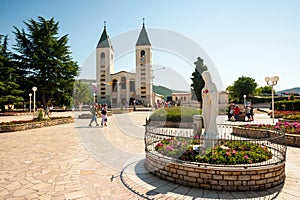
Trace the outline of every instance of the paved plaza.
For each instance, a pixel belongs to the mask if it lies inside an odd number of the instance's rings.
[[[300,199],[300,148],[288,147],[286,167],[286,180],[283,186],[273,188],[266,191],[236,192],[214,191],[182,186],[165,181],[153,176],[145,169],[144,160],[144,128],[145,118],[149,116],[151,112],[136,112],[124,114],[116,114],[108,118],[109,126],[103,128],[94,126],[88,127],[90,119],[77,119],[79,112],[67,112],[63,113],[53,113],[53,115],[71,115],[75,117],[75,123],[17,132],[5,133],[0,133],[0,199],[100,199],[229,199],[283,199],[293,200]],[[255,123],[271,123],[271,119],[265,114],[255,114]],[[1,116],[0,121],[7,121],[30,118],[32,116],[5,117]],[[225,123],[225,117],[222,116],[218,118],[219,123]]]

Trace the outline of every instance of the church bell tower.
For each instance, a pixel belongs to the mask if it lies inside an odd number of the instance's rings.
[[[152,65],[152,47],[147,34],[145,27],[144,18],[143,20],[143,24],[136,45],[136,99],[143,101],[145,105],[153,106],[152,97],[152,87],[153,77],[152,72],[153,74]]]

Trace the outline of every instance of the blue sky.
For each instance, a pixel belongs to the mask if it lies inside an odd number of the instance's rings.
[[[295,87],[300,87],[299,75],[300,55],[300,1],[294,0],[251,0],[174,1],[113,1],[91,0],[84,1],[74,0],[1,0],[0,25],[0,34],[9,35],[10,44],[15,44],[15,38],[13,32],[13,25],[20,29],[25,27],[23,22],[31,18],[36,19],[38,15],[48,19],[53,18],[60,23],[60,35],[68,34],[73,58],[82,66],[81,78],[95,78],[95,70],[93,66],[93,53],[103,30],[103,21],[107,21],[107,31],[111,38],[116,38],[121,35],[134,30],[137,35],[142,25],[142,18],[145,18],[146,29],[156,29],[172,31],[177,34],[185,36],[198,45],[206,52],[213,64],[203,61],[217,71],[225,89],[241,76],[247,76],[255,79],[259,86],[265,86],[264,77],[277,75],[281,78],[274,90],[280,90]],[[190,82],[189,77],[194,70],[192,64],[187,62],[176,54],[164,51],[154,50],[153,55],[154,69],[158,69],[162,66],[168,69],[154,71],[155,82],[175,89],[186,90]],[[115,63],[115,70],[134,70],[135,62],[133,52],[126,54]],[[161,37],[162,42],[168,41],[169,37]],[[133,44],[129,48],[134,49],[135,42]]]

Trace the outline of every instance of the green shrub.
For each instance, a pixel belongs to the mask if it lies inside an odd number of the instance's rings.
[[[285,101],[280,101],[274,102],[274,104],[275,110],[282,111],[280,110],[295,111],[300,111],[300,100],[294,101],[295,100],[291,101],[289,101],[283,100]]]
[[[152,121],[164,121],[183,122],[192,122],[193,120],[193,116],[201,114],[201,111],[198,109],[193,108],[189,107],[184,107],[176,106],[178,107],[162,108],[161,108],[157,110],[153,113],[151,114],[150,119]]]

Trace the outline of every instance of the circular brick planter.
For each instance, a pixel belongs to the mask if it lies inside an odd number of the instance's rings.
[[[263,190],[277,186],[285,182],[285,164],[283,163],[275,165],[262,166],[250,168],[252,167],[245,168],[243,167],[215,167],[208,164],[201,166],[185,163],[179,163],[174,160],[150,153],[146,153],[146,167],[151,173],[165,180],[184,185],[206,189],[216,190],[237,191]]]
[[[184,185],[206,189],[226,191],[242,191],[263,190],[275,187],[283,184],[285,179],[285,164],[286,154],[285,135],[283,132],[274,130],[261,130],[255,135],[249,133],[249,129],[244,128],[244,132],[240,129],[241,127],[224,124],[218,125],[219,137],[212,139],[218,142],[225,139],[229,141],[245,141],[246,134],[251,135],[256,139],[247,139],[248,142],[265,146],[272,152],[272,158],[266,161],[248,164],[237,164],[233,165],[227,164],[213,164],[187,161],[183,161],[179,159],[166,156],[155,150],[157,144],[163,139],[182,138],[192,138],[196,135],[195,131],[179,129],[176,130],[172,129],[150,126],[146,126],[145,137],[146,167],[151,173],[165,180]],[[238,136],[232,132],[241,133]],[[277,141],[283,141],[282,145]]]

